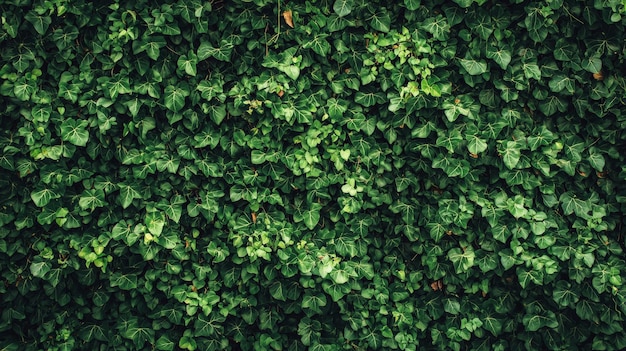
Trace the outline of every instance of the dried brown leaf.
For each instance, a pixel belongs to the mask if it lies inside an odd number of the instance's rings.
[[[284,19],[286,23],[289,27],[294,28],[294,26],[292,14],[292,10],[287,10],[282,13]]]

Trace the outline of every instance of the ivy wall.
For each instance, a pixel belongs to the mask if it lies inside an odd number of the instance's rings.
[[[625,348],[626,278],[624,215],[626,199],[626,45],[624,0],[409,0],[399,1],[333,0],[170,0],[164,1],[2,0],[0,10],[0,350],[620,350]]]

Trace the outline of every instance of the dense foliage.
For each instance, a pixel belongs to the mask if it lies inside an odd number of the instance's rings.
[[[267,0],[164,1],[2,0],[0,78],[0,350],[371,350],[380,349],[419,350],[617,350],[626,348],[626,298],[623,217],[626,204],[625,12],[623,0],[513,0],[295,1]]]

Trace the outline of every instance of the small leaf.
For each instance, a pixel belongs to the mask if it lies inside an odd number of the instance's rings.
[[[292,10],[287,10],[282,13],[283,18],[285,21],[285,22],[289,27],[294,28],[294,26],[292,14]]]

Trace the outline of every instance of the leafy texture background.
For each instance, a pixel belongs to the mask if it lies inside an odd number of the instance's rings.
[[[177,1],[116,0],[103,2],[6,0],[1,2],[0,55],[0,346],[2,350],[376,350],[618,350],[626,348],[625,326],[626,300],[623,218],[625,204],[625,26],[623,1],[524,0],[286,1],[275,0]]]

